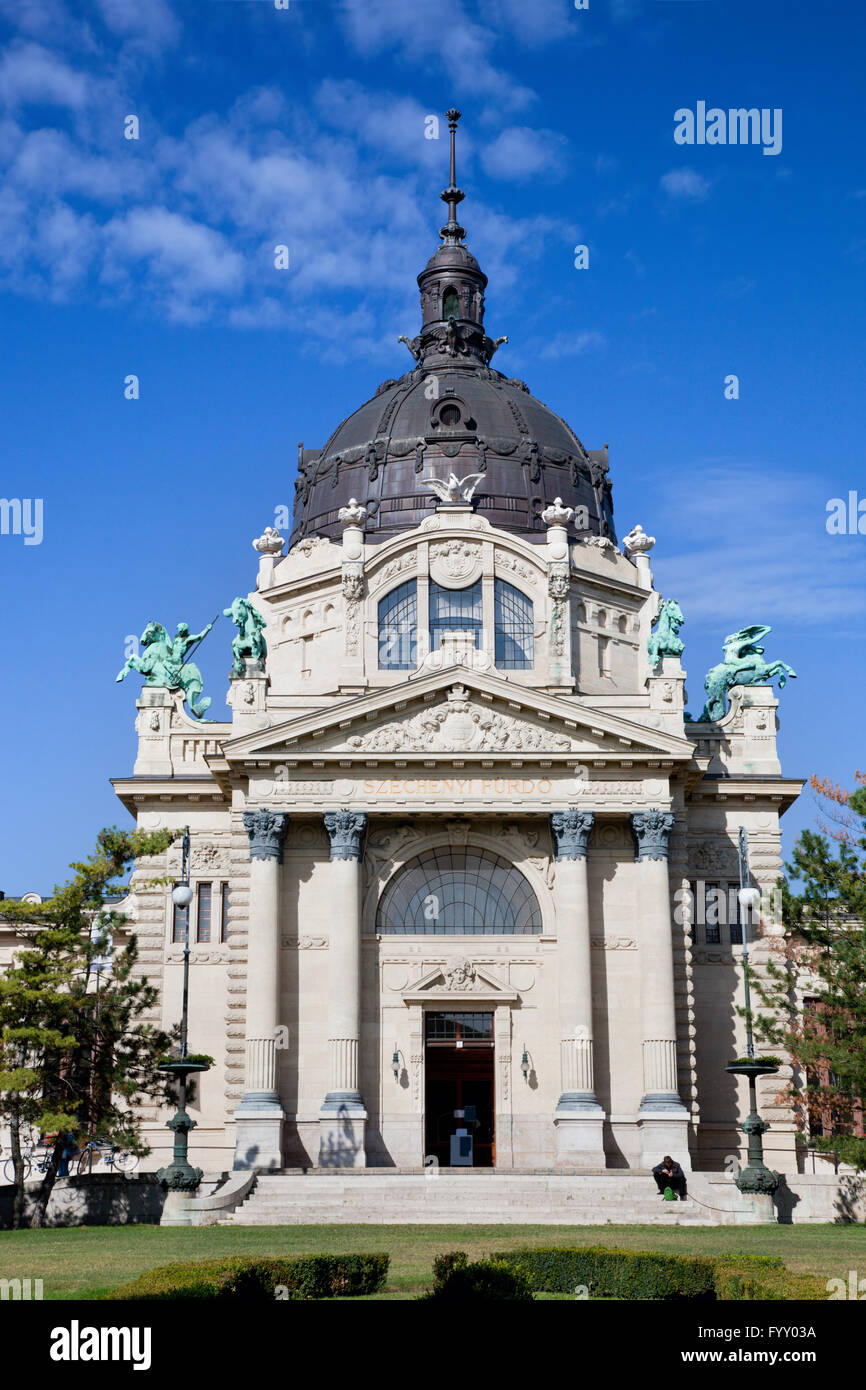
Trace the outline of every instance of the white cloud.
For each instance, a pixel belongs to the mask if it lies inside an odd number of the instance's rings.
[[[180,34],[178,22],[166,0],[96,0],[98,10],[107,28],[113,33],[124,38],[143,39],[160,46],[166,46],[175,42]]]
[[[676,199],[687,199],[695,201],[703,201],[708,195],[711,187],[710,181],[691,168],[685,167],[672,170],[662,176],[660,180],[660,186],[669,197]]]
[[[200,223],[161,207],[136,208],[124,216],[110,220],[104,230],[106,255],[102,268],[102,280],[125,293],[156,296],[170,320],[196,322],[207,316],[209,297],[235,294],[241,289],[245,273],[244,258],[232,249],[223,235]],[[144,271],[143,285],[133,278],[133,269]]]
[[[78,108],[84,105],[88,96],[88,78],[83,73],[77,72],[53,53],[36,43],[17,41],[10,45],[0,62],[0,100],[11,107],[32,103]]]
[[[589,351],[604,348],[607,344],[607,339],[603,333],[593,330],[575,333],[561,332],[556,334],[541,347],[539,355],[543,358],[552,359],[581,355]]]
[[[342,0],[341,11],[348,39],[361,54],[369,56],[391,49],[405,62],[428,70],[432,67],[445,72],[455,100],[458,92],[466,90],[476,97],[494,98],[507,109],[520,109],[535,99],[535,94],[511,75],[497,67],[491,58],[497,37],[494,31],[470,18],[463,0],[439,0],[435,3],[409,3],[405,0]]]
[[[368,90],[354,80],[327,79],[320,84],[315,96],[315,110],[326,125],[344,132],[358,142],[390,160],[397,158],[417,166],[420,162],[438,168],[443,184],[447,182],[448,166],[448,129],[443,114],[428,111],[416,99]],[[439,140],[425,137],[425,118],[429,115],[439,115]],[[469,143],[462,131],[459,148],[461,166],[465,164]]]
[[[866,616],[866,544],[861,537],[831,536],[826,533],[826,484],[818,477],[807,478],[739,462],[724,466],[696,461],[677,471],[698,480],[686,488],[670,486],[659,494],[659,511],[675,518],[676,549],[667,554],[662,544],[653,552],[653,567],[665,593],[688,594],[688,617],[727,625],[726,632],[738,621],[789,621],[808,626],[832,625],[838,632],[849,621]]]
[[[568,142],[562,135],[550,130],[537,130],[523,126],[511,126],[506,128],[491,142],[484,147],[481,158],[484,168],[489,175],[500,180],[522,181],[547,174],[557,177],[564,173]]]
[[[495,29],[502,29],[522,42],[533,47],[540,47],[570,37],[581,38],[581,16],[576,13],[570,0],[480,0],[479,11],[484,21]]]

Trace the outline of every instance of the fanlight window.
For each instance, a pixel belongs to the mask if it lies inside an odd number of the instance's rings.
[[[430,850],[410,861],[395,877],[382,895],[377,912],[376,932],[381,934],[420,935],[513,935],[540,934],[542,927],[541,913],[537,898],[525,877],[510,863],[498,855],[480,849],[448,847]]]
[[[434,582],[430,582],[430,628],[431,650],[438,650],[441,645],[442,631],[470,631],[474,633],[476,647],[481,647],[483,630],[482,605],[482,582],[480,578],[475,584],[460,590],[447,589]]]
[[[534,653],[534,618],[532,601],[520,591],[497,577],[494,582],[495,646],[495,666],[501,669],[529,669],[533,667]]]
[[[390,591],[378,604],[378,632],[379,668],[390,670],[413,670],[417,664],[417,581],[410,580]]]

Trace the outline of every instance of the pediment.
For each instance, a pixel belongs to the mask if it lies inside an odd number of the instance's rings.
[[[691,742],[576,702],[508,682],[501,677],[460,667],[432,674],[395,687],[374,691],[347,702],[227,741],[222,751],[229,760],[314,758],[326,761],[374,757],[379,761],[413,755],[519,757],[530,759],[549,756],[558,761],[602,756],[615,761],[633,758],[688,762],[694,753]]]
[[[502,1004],[518,1002],[519,995],[500,981],[486,967],[475,965],[470,959],[462,958],[432,969],[401,991],[401,998],[408,1005],[442,1001],[451,1004],[465,1004],[477,1005],[483,1002],[490,1002]]]

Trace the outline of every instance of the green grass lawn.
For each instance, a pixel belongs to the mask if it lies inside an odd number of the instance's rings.
[[[385,1251],[392,1257],[387,1289],[376,1297],[386,1299],[410,1299],[430,1285],[433,1257],[440,1252],[463,1248],[473,1259],[495,1251],[527,1245],[594,1245],[708,1255],[726,1253],[778,1255],[790,1269],[847,1280],[850,1268],[866,1278],[866,1227],[850,1225],[761,1226],[756,1228],[623,1226],[581,1227],[545,1226],[441,1226],[310,1225],[304,1226],[177,1228],[146,1226],[94,1227],[0,1233],[0,1278],[43,1278],[45,1299],[88,1298],[103,1290],[125,1283],[140,1273],[172,1261],[202,1259],[227,1254],[292,1255],[296,1254]]]

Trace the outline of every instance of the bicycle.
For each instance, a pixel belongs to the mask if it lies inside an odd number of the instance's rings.
[[[108,1167],[122,1173],[131,1173],[137,1166],[139,1161],[138,1156],[125,1150],[119,1149],[110,1141],[90,1140],[83,1146],[78,1160],[77,1171],[79,1175],[91,1171],[92,1164],[102,1158]]]
[[[30,1177],[34,1165],[39,1173],[44,1173],[47,1169],[50,1161],[53,1144],[47,1144],[43,1141],[39,1141],[35,1144],[31,1141],[26,1141],[22,1147],[21,1151],[24,1162],[24,1182]],[[15,1182],[14,1161],[11,1157],[5,1160],[3,1167],[3,1175],[6,1183],[11,1184]],[[33,1154],[36,1148],[44,1149],[42,1153]]]

